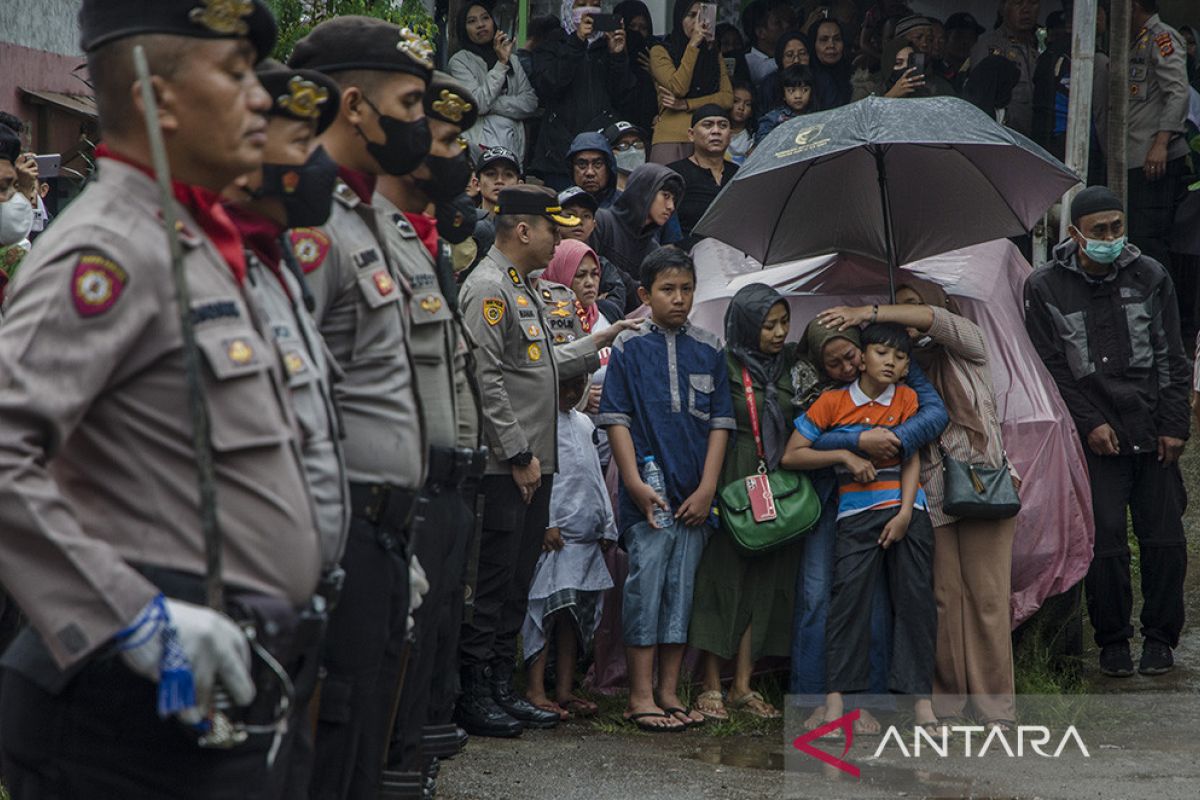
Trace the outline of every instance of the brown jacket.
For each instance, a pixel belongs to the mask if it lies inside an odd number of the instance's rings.
[[[41,238],[23,266],[9,301],[0,347],[0,581],[17,600],[61,668],[81,661],[129,624],[158,590],[131,567],[132,563],[203,574],[205,561],[199,521],[198,486],[178,316],[157,188],[150,178],[132,167],[105,158],[98,177]],[[185,259],[211,423],[220,523],[224,539],[224,578],[228,585],[304,602],[316,585],[320,563],[319,543],[278,357],[259,332],[228,266],[186,211],[180,208]]]

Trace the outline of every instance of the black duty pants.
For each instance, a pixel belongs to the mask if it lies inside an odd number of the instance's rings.
[[[927,697],[932,691],[937,623],[937,610],[932,576],[934,537],[929,517],[923,510],[914,510],[906,537],[884,549],[877,543],[886,523],[896,515],[897,508],[861,512],[838,520],[832,591],[826,629],[826,684],[828,691],[863,692],[869,687],[871,595],[881,569],[885,569],[893,613],[893,642],[888,689],[900,693]]]
[[[423,730],[429,722],[436,682],[451,672],[456,672],[457,656],[455,649],[442,650],[450,636],[456,637],[461,623],[462,575],[467,544],[474,527],[474,516],[459,489],[431,486],[425,491],[424,522],[414,536],[413,549],[426,574],[430,588],[415,616],[415,637],[406,672],[389,758],[391,767],[407,772],[419,771],[422,765],[421,746]],[[460,616],[452,621],[446,610],[453,604],[455,592],[458,596]]]
[[[515,666],[517,638],[526,612],[529,588],[539,555],[549,517],[549,505],[553,475],[545,475],[530,504],[525,504],[515,483],[510,475],[489,475],[482,480],[481,489],[485,499],[483,528],[472,622],[463,623],[460,645],[460,658],[463,666],[490,664],[510,672]]]
[[[1181,157],[1167,162],[1165,175],[1154,181],[1147,180],[1143,168],[1130,169],[1127,174],[1128,210],[1128,237],[1144,254],[1156,260],[1170,271],[1171,265],[1169,240],[1179,196],[1179,185],[1186,168],[1185,159]],[[1177,277],[1172,271],[1172,279]]]
[[[346,575],[341,597],[332,615],[323,650],[325,676],[321,686],[314,763],[310,797],[316,800],[375,798],[380,785],[406,640],[406,622],[409,600],[409,581],[404,531],[391,531],[400,546],[387,548],[380,541],[378,526],[360,517],[353,516],[342,565]]]
[[[1182,516],[1186,508],[1187,497],[1178,464],[1162,467],[1156,453],[1098,457],[1083,443],[1089,471],[1096,531],[1093,560],[1085,580],[1088,612],[1098,646],[1129,641],[1132,636],[1132,592],[1126,512],[1128,508],[1139,547],[1143,606],[1141,614],[1142,636],[1176,647],[1184,621],[1183,590],[1187,556]]]
[[[51,694],[19,673],[6,670],[0,695],[0,737],[3,741],[3,771],[5,784],[14,800],[123,800],[128,797],[143,800],[264,800],[277,796],[269,786],[281,777],[267,769],[267,753],[273,741],[273,734],[252,735],[244,745],[228,750],[199,748],[196,734],[172,718],[164,721],[156,714],[156,685],[128,670],[117,654],[91,662],[57,695]],[[281,752],[272,769],[277,774],[287,770],[288,754]]]

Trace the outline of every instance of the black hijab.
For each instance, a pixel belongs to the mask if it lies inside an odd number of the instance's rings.
[[[810,68],[814,74],[815,84],[815,97],[821,109],[830,109],[846,105],[850,102],[853,93],[852,78],[853,68],[850,56],[851,43],[844,26],[836,18],[818,19],[808,30],[808,39],[812,46],[810,53]],[[822,25],[835,25],[840,32],[843,42],[843,52],[841,58],[836,64],[828,65],[821,62],[816,50],[819,31]]]
[[[777,385],[785,366],[782,354],[766,355],[759,348],[762,325],[772,308],[786,299],[776,290],[768,285],[755,283],[745,286],[734,295],[725,314],[725,333],[727,349],[749,373],[753,382],[763,387],[762,410],[760,424],[768,470],[776,468],[782,456],[789,434],[787,419],[779,403]],[[740,383],[740,374],[730,378]]]
[[[484,60],[489,70],[494,67],[498,60],[494,47],[494,42],[496,27],[493,15],[493,40],[484,44],[477,44],[472,41],[467,31],[466,21],[471,9],[478,6],[486,10],[492,16],[494,4],[493,0],[470,0],[460,9],[456,22],[457,35],[462,48],[478,56]]]
[[[701,43],[692,78],[692,82],[686,96],[692,98],[714,94],[720,90],[720,62],[721,56],[714,30],[714,41],[706,41]],[[673,10],[673,27],[666,44],[667,50],[675,66],[679,67],[689,43],[689,39],[682,29],[682,22],[688,12],[699,0],[676,0]]]

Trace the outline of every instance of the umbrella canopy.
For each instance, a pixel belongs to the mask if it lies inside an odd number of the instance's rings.
[[[833,252],[860,256],[894,266],[979,243],[1024,234],[1079,178],[1054,157],[1028,139],[1000,125],[970,103],[950,97],[890,99],[872,97],[831,111],[798,117],[776,128],[753,153],[696,226],[696,233],[725,242],[768,266]],[[890,228],[895,249],[891,253],[886,231]]]

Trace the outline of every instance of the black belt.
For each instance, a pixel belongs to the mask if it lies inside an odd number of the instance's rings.
[[[359,517],[391,534],[405,532],[410,522],[414,505],[418,495],[417,491],[381,484],[356,483],[352,482],[350,486],[351,510],[353,515]]]
[[[429,451],[426,485],[438,489],[459,488],[465,481],[482,477],[486,468],[487,458],[487,450],[482,448],[475,449],[432,446]]]

